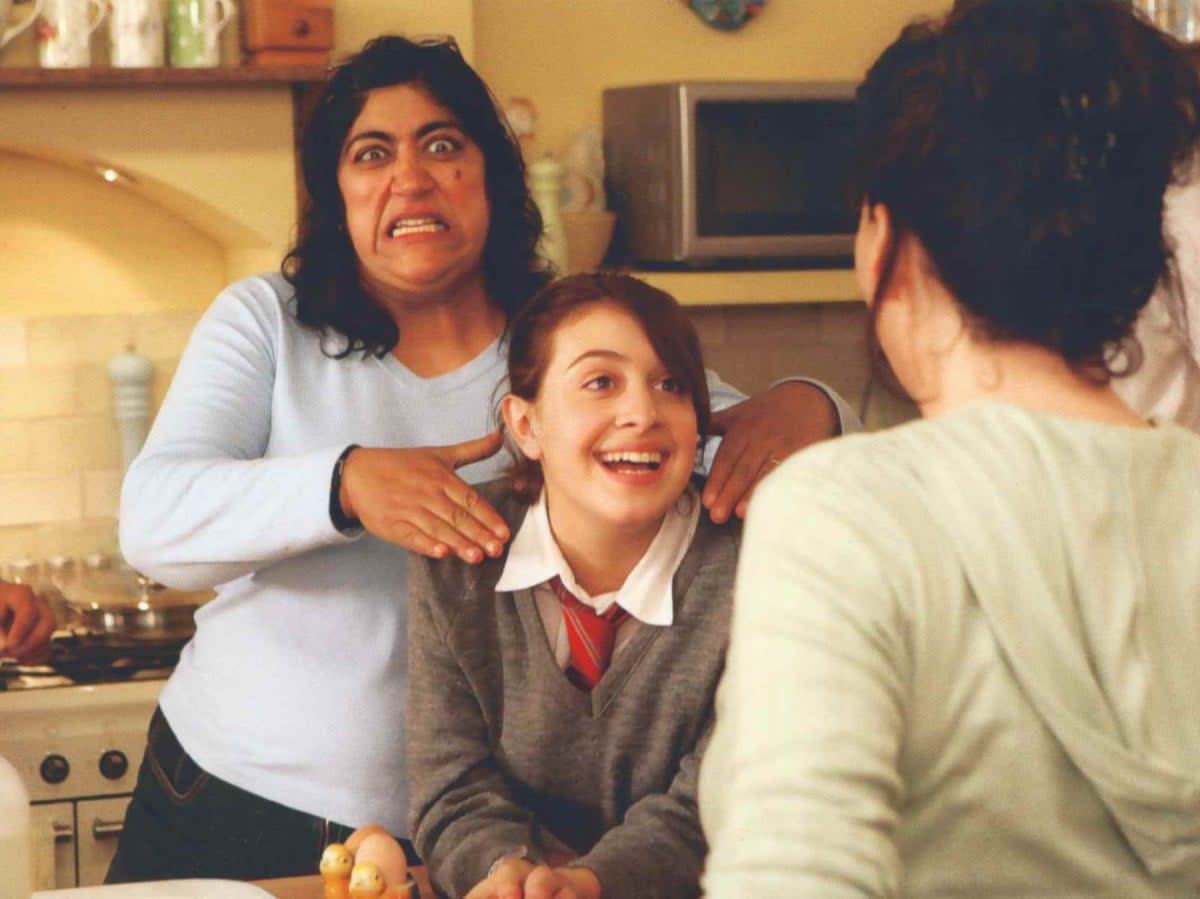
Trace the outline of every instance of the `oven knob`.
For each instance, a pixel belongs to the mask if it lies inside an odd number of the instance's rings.
[[[57,754],[51,754],[44,758],[39,769],[42,779],[49,784],[59,784],[66,780],[70,772],[70,764],[64,756]]]
[[[117,780],[124,776],[128,769],[128,760],[125,754],[119,750],[109,750],[102,755],[99,762],[99,770],[103,777],[110,780]]]

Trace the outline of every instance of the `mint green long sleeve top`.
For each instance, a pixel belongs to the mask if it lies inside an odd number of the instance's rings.
[[[932,420],[830,443],[793,457],[760,486],[750,509],[738,572],[729,664],[718,693],[716,730],[702,766],[699,791],[702,822],[711,848],[703,883],[708,899],[870,896],[969,897],[1195,897],[1200,879],[1200,438],[1175,425],[1139,430],[1041,414],[1001,403],[977,403]]]

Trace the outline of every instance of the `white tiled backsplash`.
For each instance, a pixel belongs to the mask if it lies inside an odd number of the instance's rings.
[[[156,409],[199,312],[168,312],[133,316],[108,315],[25,319],[0,317],[0,561],[63,554],[79,557],[95,552],[114,553],[116,546],[115,528],[121,473],[120,442],[112,411],[108,359],[133,345],[154,360],[153,396]]]
[[[155,363],[152,385],[154,408],[159,404],[199,312],[171,312],[130,316],[111,315],[32,319],[0,318],[0,561],[28,556],[41,558],[60,553],[79,557],[94,552],[114,553],[120,477],[120,444],[112,412],[107,360],[132,345]],[[783,376],[803,374],[827,381],[859,409],[869,375],[863,344],[865,308],[860,304],[835,303],[787,306],[692,307],[689,312],[699,331],[708,365],[745,392],[755,393]],[[907,407],[893,403],[881,410],[877,390],[867,423],[907,417]]]

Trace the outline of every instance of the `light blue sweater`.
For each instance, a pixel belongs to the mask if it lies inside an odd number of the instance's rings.
[[[308,813],[353,826],[376,820],[398,835],[407,833],[405,741],[407,613],[405,552],[368,535],[348,537],[335,530],[328,515],[331,472],[336,458],[348,444],[396,447],[449,444],[481,436],[493,427],[491,414],[506,367],[499,341],[454,373],[430,379],[418,378],[391,356],[333,360],[321,352],[320,336],[298,324],[291,311],[292,289],[278,274],[244,279],[225,290],[202,318],[191,339],[144,449],[129,470],[122,493],[121,547],[131,565],[177,589],[215,587],[218,596],[196,614],[197,631],[162,694],[161,707],[183,745],[204,769],[246,790]],[[499,476],[507,459],[497,456],[459,470],[473,484]],[[743,398],[735,389],[712,379],[714,407],[728,406]]]

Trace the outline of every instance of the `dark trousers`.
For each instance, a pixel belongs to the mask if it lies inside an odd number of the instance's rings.
[[[246,880],[314,874],[325,845],[346,840],[353,828],[309,815],[247,792],[202,770],[183,749],[160,709],[156,709],[149,726],[147,746],[116,853],[104,882],[114,883],[196,877]],[[401,840],[411,864],[419,864],[409,842]]]

